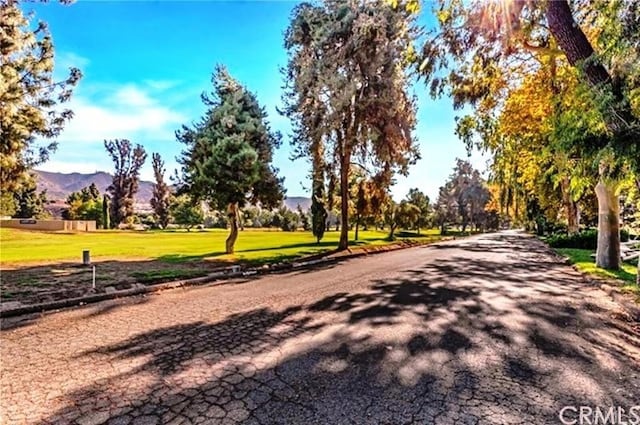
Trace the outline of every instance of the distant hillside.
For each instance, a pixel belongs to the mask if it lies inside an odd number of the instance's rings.
[[[47,190],[47,198],[50,200],[66,200],[69,194],[80,190],[85,187],[88,187],[91,183],[95,183],[101,193],[105,192],[107,187],[111,184],[112,177],[109,173],[103,172],[99,172],[90,174],[74,173],[68,174],[35,170],[38,177],[38,190]],[[152,194],[154,183],[141,180],[136,198],[136,203],[141,204],[148,204]]]
[[[289,197],[284,199],[284,203],[287,208],[291,210],[296,211],[299,204],[303,211],[308,211],[311,207],[311,198],[305,197]]]
[[[87,186],[94,182],[102,194],[104,193],[107,187],[111,184],[112,178],[111,174],[104,172],[99,172],[90,174],[74,173],[69,174],[34,170],[38,177],[38,190],[47,190],[47,198],[51,201],[60,201],[64,202],[70,193],[78,191]],[[150,199],[152,195],[154,183],[147,181],[141,181],[139,190],[136,196],[136,202],[141,209],[146,210],[149,205]],[[305,211],[310,209],[311,203],[311,199],[306,197],[287,197],[284,202],[287,208],[295,211],[299,205]]]

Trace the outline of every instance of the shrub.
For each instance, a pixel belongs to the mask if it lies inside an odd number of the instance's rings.
[[[558,248],[567,248],[584,249],[595,250],[597,247],[597,230],[593,229],[589,229],[572,235],[560,234],[553,235],[547,238],[547,242],[551,247]],[[621,242],[625,242],[629,240],[629,235],[628,231],[623,229],[620,233],[620,238]]]

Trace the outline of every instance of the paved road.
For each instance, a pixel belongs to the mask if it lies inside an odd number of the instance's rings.
[[[572,269],[559,263],[538,241],[515,233],[501,233],[350,260],[329,268],[268,276],[247,282],[169,291],[155,296],[111,302],[25,320],[5,320],[1,336],[1,424],[66,424],[244,423],[251,424],[504,424],[509,423],[558,424],[558,410],[567,405],[630,407],[640,403],[640,336],[621,316],[617,307],[603,292],[583,281]]]

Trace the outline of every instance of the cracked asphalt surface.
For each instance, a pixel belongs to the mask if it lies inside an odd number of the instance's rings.
[[[174,290],[153,296],[112,301],[52,314],[3,320],[1,335],[1,424],[188,424],[559,424],[558,411],[564,406],[630,406],[640,403],[640,336],[604,292],[582,279],[571,267],[561,264],[538,240],[513,232],[503,232],[349,260],[323,268],[266,276],[249,281],[233,281],[222,285]]]

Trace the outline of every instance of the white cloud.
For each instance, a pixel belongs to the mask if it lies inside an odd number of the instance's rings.
[[[180,81],[172,80],[158,80],[149,79],[143,81],[149,87],[155,90],[162,91],[172,88],[180,84]]]
[[[90,60],[87,58],[74,53],[72,52],[64,51],[55,54],[55,67],[57,71],[67,72],[68,68],[73,67],[78,68],[82,70],[86,69],[90,64]]]
[[[182,114],[166,106],[166,103],[152,96],[147,90],[135,84],[126,84],[93,90],[91,98],[85,97],[80,94],[65,106],[71,109],[74,113],[74,117],[67,125],[58,139],[60,143],[75,143],[102,144],[104,139],[127,138],[138,143],[142,143],[147,140],[173,140],[174,129],[187,120]]]
[[[154,102],[144,90],[133,84],[128,84],[117,89],[109,100],[117,107],[125,106],[142,107],[153,106]]]

